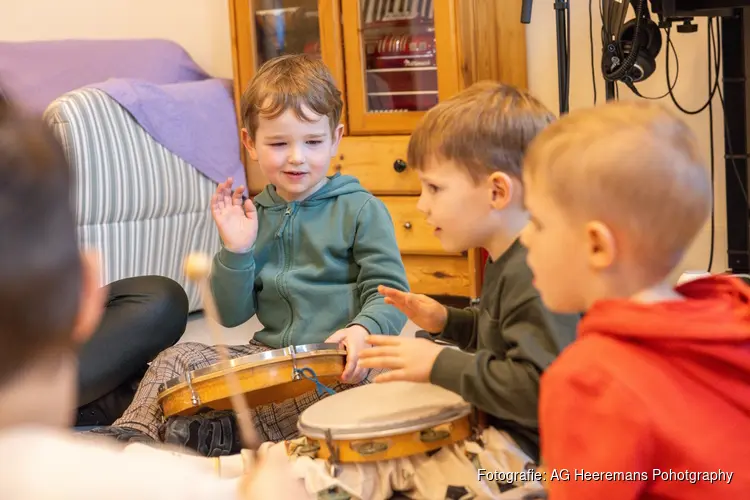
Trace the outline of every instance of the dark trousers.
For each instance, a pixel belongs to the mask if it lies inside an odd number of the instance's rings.
[[[139,380],[147,368],[147,364],[163,350],[175,344],[184,333],[188,314],[188,299],[182,287],[173,280],[158,276],[146,276],[123,279],[108,285],[109,296],[99,328],[79,352],[79,409],[76,425],[108,425],[118,417],[131,401]]]

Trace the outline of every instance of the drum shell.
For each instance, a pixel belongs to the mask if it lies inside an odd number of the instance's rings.
[[[229,371],[234,372],[249,406],[254,407],[275,402],[281,402],[317,389],[313,381],[295,375],[295,368],[299,370],[307,368],[313,372],[320,383],[329,386],[338,382],[344,369],[346,358],[346,351],[339,349],[337,344],[316,344],[296,347],[302,352],[291,353],[291,348],[280,349],[233,359],[234,366],[225,366],[221,363],[217,363],[207,368],[191,371],[190,381],[186,381],[186,376],[171,381],[159,392],[158,401],[166,418],[176,415],[192,415],[204,408],[219,410],[232,409],[230,388],[226,376]]]

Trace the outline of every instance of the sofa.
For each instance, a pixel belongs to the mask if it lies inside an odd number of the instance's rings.
[[[236,185],[245,183],[230,81],[209,77],[177,44],[163,40],[74,40],[49,42],[0,43],[0,86],[14,99],[43,116],[60,139],[74,172],[73,202],[76,213],[80,246],[98,250],[101,257],[103,285],[129,276],[162,275],[181,283],[188,295],[191,312],[202,308],[197,285],[187,280],[181,267],[189,252],[215,253],[221,244],[209,210],[209,200],[219,181],[233,175]]]

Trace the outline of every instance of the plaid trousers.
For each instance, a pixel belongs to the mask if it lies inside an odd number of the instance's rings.
[[[159,441],[163,414],[157,398],[160,384],[164,383],[173,378],[184,375],[188,371],[204,368],[219,362],[219,355],[215,347],[195,342],[188,342],[175,345],[165,350],[154,359],[142,380],[132,402],[122,416],[113,423],[113,427],[127,427],[141,431],[153,439]],[[313,390],[298,397],[253,408],[254,422],[256,430],[263,441],[279,442],[299,437],[297,422],[300,414],[307,408],[328,394],[319,395]],[[274,349],[252,339],[246,344],[226,347],[230,357],[234,358],[268,351]],[[348,384],[338,383],[330,388],[337,393],[350,388],[369,383],[376,373],[373,369],[368,377],[358,384]]]

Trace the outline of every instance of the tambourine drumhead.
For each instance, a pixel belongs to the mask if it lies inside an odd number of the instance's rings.
[[[302,413],[298,421],[298,427],[301,433],[310,438],[325,439],[325,431],[330,430],[332,439],[359,439],[389,436],[422,429],[464,417],[471,412],[471,405],[458,395],[441,387],[430,384],[399,381],[400,382],[374,383],[349,389],[318,401]]]
[[[201,377],[212,375],[221,375],[223,372],[239,368],[249,368],[253,366],[274,364],[274,361],[282,362],[293,357],[300,359],[310,355],[327,351],[333,354],[337,351],[344,355],[346,352],[340,349],[337,343],[320,343],[286,347],[231,359],[227,362],[219,362],[204,368],[190,371],[184,375],[171,379],[165,383],[162,390],[166,390],[178,385],[186,383],[188,373],[194,384]]]

